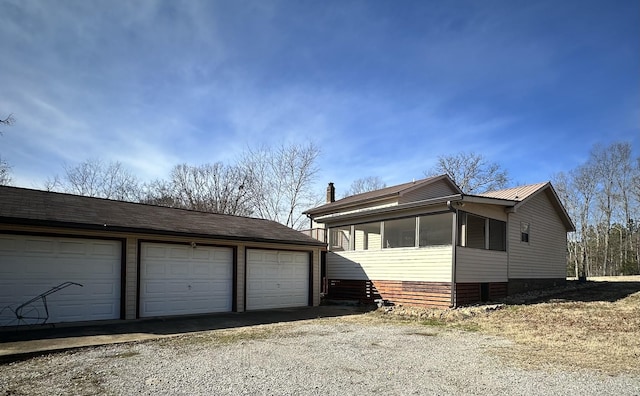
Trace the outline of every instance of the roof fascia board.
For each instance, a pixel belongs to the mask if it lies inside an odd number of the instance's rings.
[[[338,214],[325,216],[326,217],[315,218],[314,221],[324,224],[328,222],[332,222],[359,218],[373,215],[391,213],[427,206],[445,203],[452,201],[459,201],[463,198],[461,194],[454,195],[418,201],[397,205],[349,213],[342,215]]]
[[[544,191],[548,191],[550,193],[552,206],[559,212],[561,219],[567,228],[570,233],[576,230],[575,226],[569,215],[552,185],[548,182],[536,191],[528,196],[527,198],[520,202],[516,205],[515,210],[533,197]]]
[[[487,197],[471,195],[463,195],[462,201],[464,202],[484,204],[497,205],[509,207],[514,207],[518,203],[517,201],[495,198]]]
[[[365,200],[344,204],[339,204],[326,209],[327,210],[319,210],[313,209],[303,212],[303,214],[310,215],[311,217],[316,216],[322,216],[322,213],[330,213],[343,210],[348,209],[356,208],[365,204],[369,204],[382,202],[391,200],[398,197],[398,193],[391,193],[384,196],[372,198]],[[318,208],[321,209],[322,207]]]
[[[550,187],[550,183],[548,182],[544,184],[539,188],[533,192],[529,194],[526,198],[520,201],[516,204],[516,209],[521,206],[525,203],[527,202],[542,191],[549,187]]]
[[[261,238],[232,236],[210,234],[179,232],[164,230],[137,228],[105,225],[50,221],[27,219],[0,217],[0,224],[11,225],[17,225],[40,226],[50,228],[63,228],[83,230],[87,230],[136,234],[144,234],[170,236],[195,238],[214,239],[230,241],[267,243],[277,243],[293,245],[301,245],[319,247],[326,247],[326,243],[318,241],[303,241],[285,240]]]
[[[402,190],[395,192],[363,200],[353,202],[341,205],[342,204],[333,205],[325,210],[321,207],[308,210],[302,213],[312,217],[315,216],[321,216],[325,213],[329,213],[341,210],[358,207],[364,204],[369,204],[401,197],[402,196],[417,189],[424,187],[444,179],[460,194],[462,193],[458,186],[446,175],[443,175],[431,178],[425,179],[419,182],[414,182],[414,184]]]

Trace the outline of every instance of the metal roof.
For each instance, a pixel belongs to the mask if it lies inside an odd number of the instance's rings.
[[[531,196],[537,192],[542,188],[550,184],[546,182],[544,183],[540,183],[522,186],[500,190],[477,194],[478,196],[501,199],[510,200],[521,202]]]

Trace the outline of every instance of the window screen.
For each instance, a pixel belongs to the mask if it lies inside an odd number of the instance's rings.
[[[409,247],[414,247],[416,240],[416,217],[410,218],[384,221],[384,248]]]
[[[491,250],[506,251],[506,223],[502,221],[491,219],[489,219],[489,249]]]
[[[349,250],[349,244],[351,236],[350,233],[350,226],[342,227],[332,228],[330,233],[331,239],[331,246],[332,250]]]
[[[433,215],[423,216],[419,217],[419,246],[422,247],[429,246],[448,245],[452,245],[452,214],[446,213]]]
[[[355,225],[355,231],[354,240],[355,250],[381,249],[381,222],[375,222],[375,223],[371,223]]]
[[[466,238],[466,246],[472,248],[485,249],[485,218],[469,214],[467,214],[467,218],[466,229],[467,233]]]

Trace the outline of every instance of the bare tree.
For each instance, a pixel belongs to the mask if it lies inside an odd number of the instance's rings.
[[[275,148],[263,146],[257,149],[247,149],[241,161],[243,167],[251,177],[251,194],[256,214],[262,218],[274,220],[292,228],[299,228],[303,226],[302,210],[320,203],[319,197],[313,192],[313,184],[318,171],[316,161],[320,153],[319,148],[312,143],[304,145],[284,144]]]
[[[582,166],[571,172],[572,182],[571,186],[578,201],[578,209],[579,235],[581,243],[581,251],[582,271],[579,273],[585,277],[590,275],[590,263],[591,255],[589,251],[588,240],[588,230],[591,223],[592,203],[596,196],[597,180],[591,167],[587,164]]]
[[[580,199],[574,185],[572,176],[562,172],[553,176],[553,184],[558,195],[571,218],[575,221],[579,216],[581,206]],[[582,255],[580,249],[582,245],[579,242],[579,235],[573,233],[568,236],[568,269],[571,268],[576,277],[584,275],[583,268],[581,264]]]
[[[445,156],[439,156],[437,164],[431,169],[424,173],[428,176],[433,176],[441,174],[448,174],[452,179],[464,193],[471,194],[477,194],[493,190],[504,188],[509,182],[507,171],[502,169],[499,164],[488,162],[483,155],[477,154],[472,152],[468,153],[461,152],[457,154]]]
[[[9,114],[8,116],[4,118],[5,119],[0,118],[0,124],[10,126],[8,125],[13,125],[15,122],[15,117],[12,115],[14,114]]]
[[[119,200],[130,201],[134,201],[138,200],[140,187],[137,178],[131,173],[119,162],[115,162],[105,163],[97,158],[93,160],[86,160],[74,166],[64,165],[65,174],[61,177],[56,175],[53,179],[50,179],[45,182],[45,189],[51,191],[60,191],[79,195]]]
[[[184,164],[175,166],[172,171],[168,182],[156,181],[149,189],[147,202],[164,205],[208,212],[236,215],[252,215],[251,199],[249,193],[250,176],[240,166],[227,166],[220,162],[195,166]]]
[[[348,190],[345,192],[344,197],[363,193],[378,190],[388,186],[382,180],[379,176],[367,176],[369,177],[360,178],[353,181],[350,186]]]
[[[12,181],[11,172],[11,167],[9,163],[5,160],[0,157],[0,185],[10,185]],[[7,126],[15,124],[15,119],[11,113],[8,116],[0,120],[0,125],[7,125]],[[2,135],[2,131],[0,131],[0,135]]]
[[[0,157],[0,185],[10,185],[12,181],[11,172],[11,167],[8,162]]]
[[[599,208],[604,220],[600,223],[604,240],[602,264],[603,268],[603,275],[609,275],[618,267],[621,260],[614,260],[610,237],[616,210],[622,209],[625,213],[624,227],[628,222],[628,202],[623,202],[628,196],[625,188],[620,188],[630,181],[630,163],[631,149],[629,143],[615,143],[606,147],[598,145],[591,151],[590,160],[600,188],[598,199]]]
[[[152,205],[171,207],[182,207],[181,204],[177,198],[172,183],[169,181],[161,179],[157,179],[150,182],[147,182],[142,185],[140,189],[139,202]]]
[[[577,233],[573,241],[576,245],[574,251],[575,259],[580,261],[581,274],[590,276],[640,273],[640,227],[638,227],[638,211],[640,207],[640,159],[631,159],[631,144],[622,142],[604,146],[598,145],[593,148],[587,161],[567,174],[566,183],[568,193],[564,194],[562,185],[556,180],[560,187],[556,186],[563,202],[576,223]]]

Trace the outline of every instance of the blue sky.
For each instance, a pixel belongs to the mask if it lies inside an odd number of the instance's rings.
[[[358,177],[378,176],[389,185],[423,177],[439,155],[473,151],[506,168],[515,184],[548,181],[555,172],[570,170],[585,161],[593,144],[631,141],[635,157],[640,155],[640,2],[636,0],[512,1],[337,1],[186,1],[2,0],[0,6],[0,117],[13,112],[17,124],[1,128],[0,155],[13,166],[14,185],[40,189],[46,179],[62,172],[63,167],[90,158],[121,162],[143,181],[166,176],[173,165],[180,163],[232,162],[247,145],[314,142],[322,149],[317,189],[321,195],[328,181],[335,182],[339,193]]]

